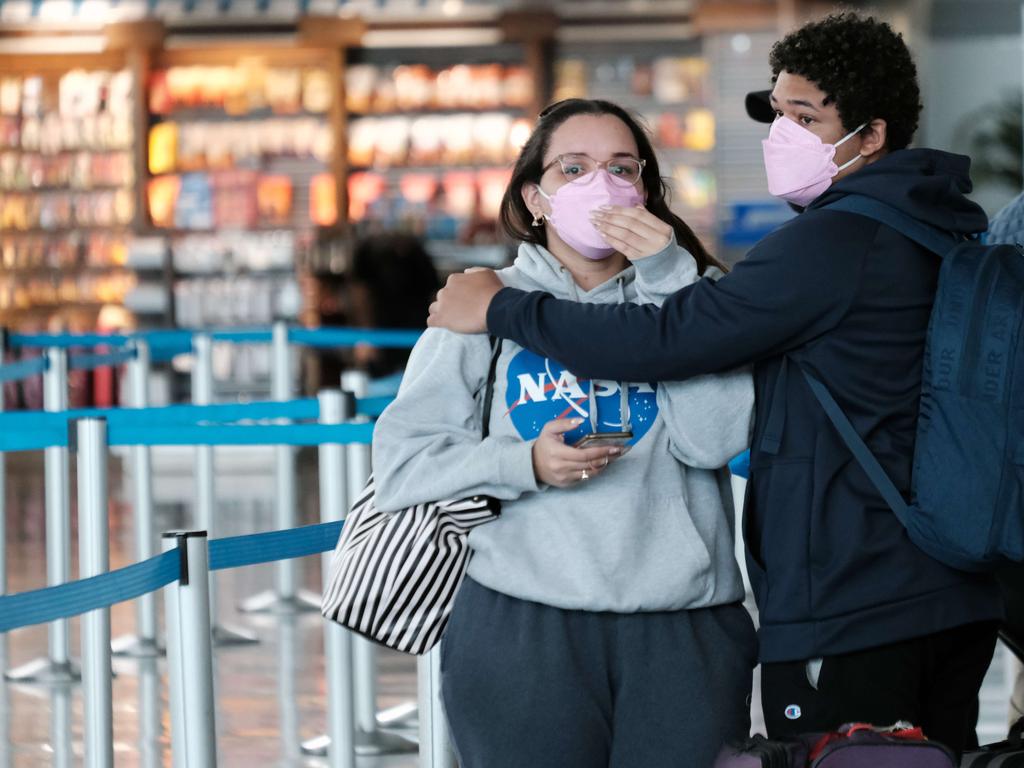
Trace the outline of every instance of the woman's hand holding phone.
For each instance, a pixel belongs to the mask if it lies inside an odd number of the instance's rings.
[[[582,419],[556,419],[547,423],[533,445],[532,453],[534,472],[538,482],[557,487],[568,487],[597,476],[624,451],[621,446],[611,446],[587,448],[577,448],[564,443],[564,434],[576,428],[582,423]]]

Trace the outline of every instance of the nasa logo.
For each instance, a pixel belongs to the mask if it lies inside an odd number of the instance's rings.
[[[583,418],[585,423],[565,435],[566,444],[571,444],[592,431],[589,419],[589,379],[578,379],[561,365],[527,350],[521,350],[510,362],[507,371],[506,403],[513,426],[525,441],[537,438],[546,423],[557,418]],[[657,417],[656,384],[631,384],[629,394],[630,420],[634,437],[630,444],[636,444],[647,432]],[[619,382],[597,380],[593,383],[598,411],[598,431],[617,431],[623,429]]]
[[[800,718],[802,714],[801,706],[793,704],[787,706],[784,713],[786,718],[790,720],[796,720]]]

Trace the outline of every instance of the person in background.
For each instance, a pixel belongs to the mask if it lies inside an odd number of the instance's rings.
[[[410,233],[383,233],[364,236],[357,240],[345,273],[318,278],[321,286],[319,308],[320,322],[325,326],[349,326],[368,328],[422,329],[425,325],[423,313],[435,296],[440,284],[439,276],[420,239]],[[342,372],[354,367],[365,371],[373,378],[399,376],[409,356],[409,349],[380,349],[367,345],[358,345],[352,349],[320,350],[307,372],[308,380],[307,389],[314,391],[325,383],[337,385]],[[324,248],[337,244],[325,239]]]
[[[1008,564],[1001,567],[997,574],[1004,595],[1006,614],[1002,629],[1003,639],[1015,654],[1014,665],[1015,673],[1014,684],[1010,700],[1009,717],[1011,725],[1024,716],[1024,667],[1021,663],[1024,652],[1024,564]],[[984,241],[993,244],[1016,244],[1024,247],[1024,192],[1009,203],[992,219]]]
[[[753,623],[742,605],[743,587],[735,557],[731,490],[726,462],[748,445],[754,389],[748,369],[671,384],[636,380],[581,378],[554,357],[542,357],[504,339],[497,358],[488,436],[481,439],[482,398],[492,353],[488,338],[429,329],[415,347],[397,398],[376,423],[372,457],[379,509],[392,512],[430,500],[489,495],[502,501],[501,516],[469,533],[472,556],[441,645],[442,697],[461,768],[630,768],[634,766],[710,766],[724,741],[748,736],[751,677],[756,651]],[[645,133],[627,111],[606,101],[570,99],[547,108],[517,162],[502,204],[502,227],[520,243],[515,264],[499,274],[504,285],[551,292],[578,306],[659,302],[684,284],[709,281],[722,273],[686,224],[669,210],[656,157]],[[611,247],[592,226],[588,214],[602,204],[626,204],[635,212],[638,228]],[[614,342],[640,349],[654,340],[646,333]],[[580,444],[608,432],[620,433],[613,443]],[[631,267],[624,250],[648,256]]]
[[[358,327],[407,329],[424,328],[424,316],[440,285],[440,279],[431,259],[419,238],[414,235],[402,233],[388,233],[369,236],[359,241],[355,247],[346,285],[351,325]],[[404,349],[381,349],[368,346],[357,346],[353,351],[354,363],[376,378],[402,371],[411,352]]]
[[[975,743],[977,694],[991,659],[1003,605],[994,577],[951,569],[918,549],[849,451],[807,385],[805,370],[824,383],[900,491],[909,495],[927,331],[941,260],[893,229],[872,219],[827,207],[849,194],[869,196],[931,226],[966,236],[986,230],[986,214],[964,195],[971,190],[968,158],[930,149],[909,149],[922,109],[915,64],[902,38],[885,23],[848,12],[803,26],[775,44],[771,53],[773,122],[763,146],[769,192],[804,211],[764,239],[723,280],[700,280],[668,297],[661,306],[595,306],[504,286],[491,272],[452,276],[431,310],[431,325],[472,334],[488,330],[567,364],[580,375],[638,380],[683,380],[754,363],[757,408],[744,520],[748,568],[758,606],[763,709],[769,737],[835,729],[843,723],[910,721],[957,753]],[[637,225],[637,211],[619,206],[594,217],[604,237],[642,269],[645,253],[629,245],[627,236]]]

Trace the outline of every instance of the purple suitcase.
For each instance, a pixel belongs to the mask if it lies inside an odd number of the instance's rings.
[[[903,728],[879,729],[863,724],[852,724],[828,734],[809,734],[787,740],[769,740],[758,737],[739,747],[725,748],[713,768],[957,768],[953,753],[942,744],[924,739],[920,729]]]

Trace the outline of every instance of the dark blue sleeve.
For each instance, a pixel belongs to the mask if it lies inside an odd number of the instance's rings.
[[[660,308],[653,305],[596,305],[556,299],[545,293],[504,289],[491,301],[487,330],[561,363],[580,376],[633,381],[683,380],[697,375],[721,372],[796,348],[836,325],[848,310],[859,285],[863,258],[878,225],[866,221],[837,237],[836,218],[846,213],[819,214],[803,228],[787,227],[761,242],[731,273],[717,282],[703,279],[672,294]]]

